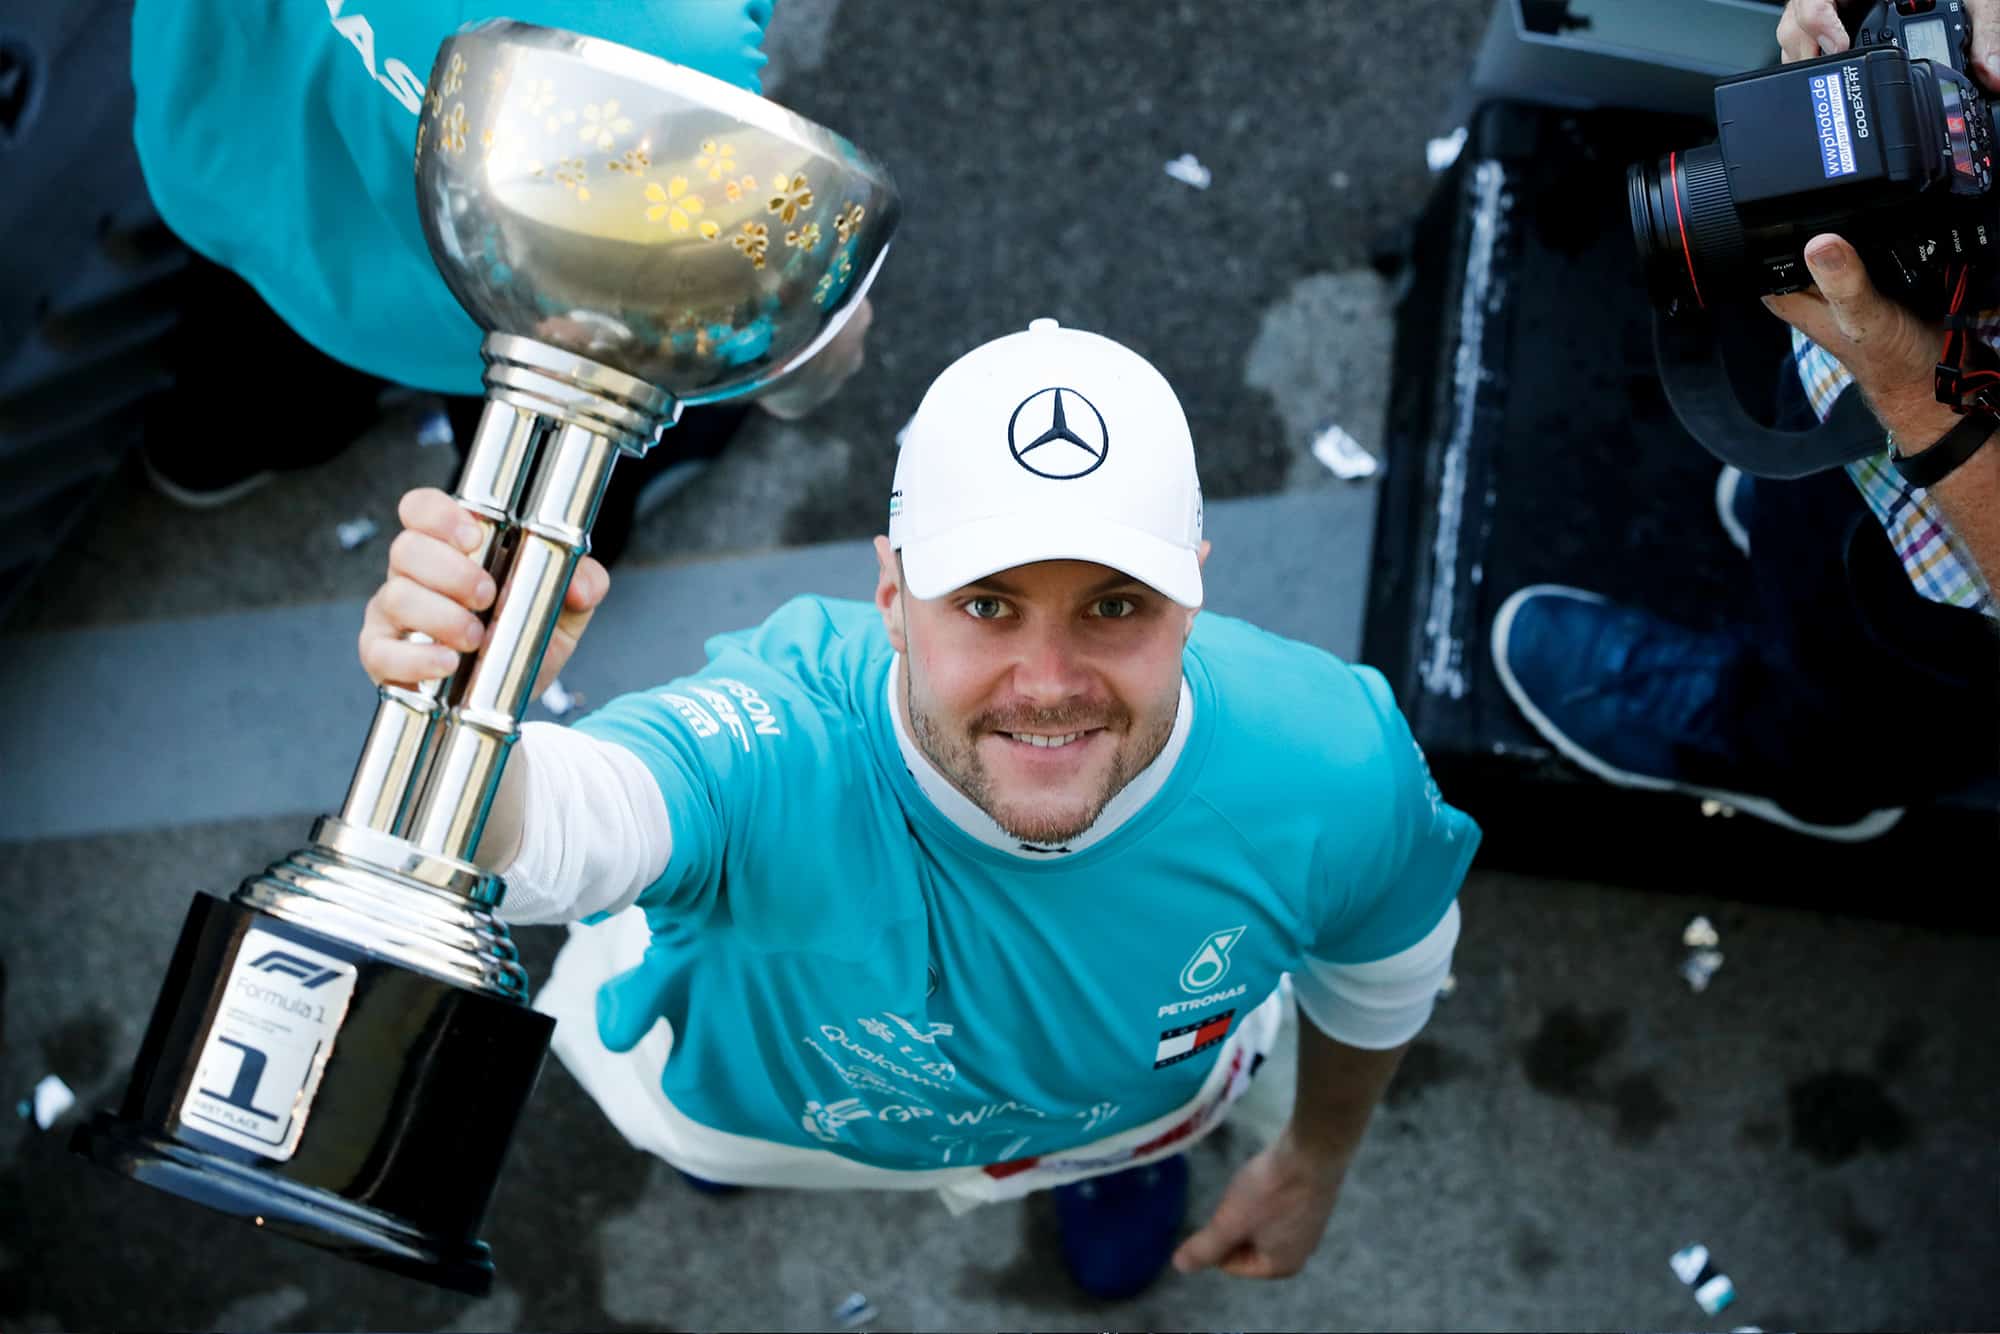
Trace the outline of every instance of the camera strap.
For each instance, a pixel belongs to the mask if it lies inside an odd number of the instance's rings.
[[[1991,416],[2000,415],[2000,355],[1977,334],[1972,316],[1965,313],[1969,268],[1960,270],[1954,283],[1945,322],[1946,334],[1934,376],[1935,398],[1960,413],[1976,412]]]
[[[1852,383],[1839,395],[1827,417],[1815,427],[1804,431],[1779,430],[1755,419],[1743,406],[1724,363],[1722,345],[1708,320],[1668,320],[1656,310],[1653,317],[1655,355],[1666,397],[1683,426],[1710,454],[1752,476],[1794,480],[1885,451],[1887,435]]]

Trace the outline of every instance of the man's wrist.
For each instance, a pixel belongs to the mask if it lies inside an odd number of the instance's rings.
[[[1903,457],[1912,457],[1931,448],[1963,420],[1962,414],[1955,413],[1947,406],[1934,401],[1927,404],[1906,405],[1893,410],[1878,409],[1876,414],[1888,433],[1892,448]]]
[[[1278,1147],[1311,1163],[1323,1175],[1335,1177],[1343,1176],[1359,1145],[1359,1136],[1321,1133],[1315,1135],[1302,1130],[1295,1115],[1280,1136]]]

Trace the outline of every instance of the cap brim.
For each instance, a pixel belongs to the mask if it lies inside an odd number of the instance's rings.
[[[932,538],[909,541],[900,548],[908,592],[922,600],[936,598],[1001,571],[1040,561],[1067,559],[1094,562],[1121,571],[1185,607],[1199,608],[1204,600],[1199,560],[1195,552],[1141,531],[1100,520],[1080,521],[1065,515],[1061,523],[1037,523],[1015,514],[974,521]]]

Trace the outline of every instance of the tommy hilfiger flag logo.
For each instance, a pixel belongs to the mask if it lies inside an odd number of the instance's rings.
[[[1177,1063],[1221,1042],[1227,1037],[1234,1013],[1233,1009],[1197,1023],[1169,1030],[1161,1035],[1156,1052],[1155,1070]]]

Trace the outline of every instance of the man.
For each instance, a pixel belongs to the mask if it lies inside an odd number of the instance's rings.
[[[1490,643],[1501,681],[1525,716],[1563,755],[1613,784],[1696,794],[1805,835],[1854,842],[1887,833],[1909,803],[2000,772],[2000,610],[1991,587],[2000,574],[2000,445],[1935,399],[1933,381],[1944,333],[1876,289],[1854,247],[1836,234],[1813,236],[1803,254],[1815,286],[1764,303],[1793,327],[1794,360],[1782,369],[1779,424],[1798,429],[1827,414],[1841,391],[1854,382],[1890,436],[1880,454],[1799,482],[1749,481],[1727,470],[1717,491],[1721,520],[1750,561],[1752,611],[1727,633],[1696,632],[1580,589],[1548,585],[1519,589],[1497,612]],[[1785,62],[1848,49],[1844,20],[1867,6],[1848,0],[1790,0],[1777,30]],[[2000,0],[1968,0],[1973,75],[1988,94],[2000,91]],[[1977,318],[1974,332],[1990,344],[2000,332],[2000,310]]]
[[[482,334],[447,287],[425,240],[411,165],[422,125],[435,137],[454,103],[425,83],[440,44],[466,23],[498,16],[571,30],[658,56],[755,92],[767,58],[761,48],[776,0],[523,0],[478,5],[448,0],[138,0],[133,13],[134,141],[150,195],[164,222],[203,259],[183,278],[184,334],[167,349],[178,389],[154,408],[141,459],[155,488],[185,506],[230,504],[285,471],[323,463],[374,422],[383,381],[449,396],[457,441],[469,445],[483,395]],[[725,447],[750,408],[740,404],[695,407],[646,459],[618,470],[600,509],[595,538],[601,561],[614,564],[637,518],[660,503]],[[871,312],[865,302],[811,367],[756,403],[787,421],[811,413],[860,366]],[[610,139],[587,146],[566,126],[564,142],[596,171],[632,145]],[[226,399],[243,430],[191,430],[187,419]]]
[[[905,432],[873,605],[799,598],[753,630],[715,638],[699,674],[616,701],[572,728],[529,724],[510,761],[478,859],[505,871],[512,922],[590,921],[573,929],[537,1005],[558,1017],[557,1053],[630,1140],[709,1183],[937,1189],[954,1210],[1054,1187],[1069,1271],[1099,1297],[1135,1293],[1167,1263],[1267,1278],[1296,1273],[1316,1246],[1371,1111],[1444,980],[1459,926],[1455,897],[1480,833],[1442,800],[1380,674],[1217,615],[1202,616],[1201,496],[1187,423],[1172,389],[1150,364],[1115,342],[1046,321],[973,350],[936,379]],[[407,495],[388,582],[370,603],[360,656],[376,681],[411,681],[443,671],[493,595],[466,557],[449,497],[426,490]],[[1298,1093],[1289,1128],[1237,1174],[1213,1220],[1175,1248],[1186,1192],[1185,1148],[1218,1123],[1264,1057],[1280,1019],[1288,973],[1303,1012]],[[542,675],[558,671],[607,586],[601,568],[581,565]]]

